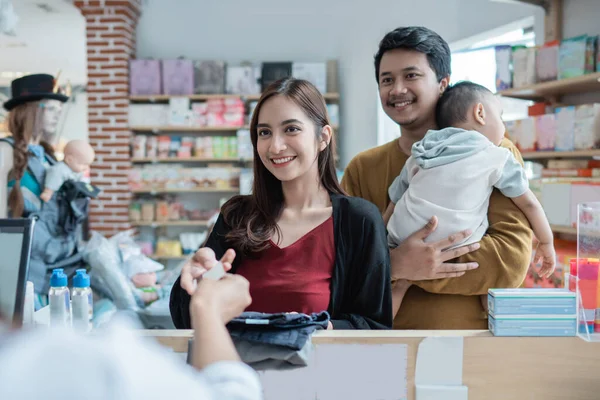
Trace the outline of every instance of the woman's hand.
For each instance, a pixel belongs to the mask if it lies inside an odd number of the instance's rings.
[[[191,259],[186,262],[182,269],[180,283],[181,287],[191,296],[195,293],[197,286],[197,281],[205,272],[214,267],[218,263],[214,251],[206,246],[197,251]],[[231,268],[236,255],[234,249],[228,249],[220,260],[223,265],[225,271],[229,271]]]

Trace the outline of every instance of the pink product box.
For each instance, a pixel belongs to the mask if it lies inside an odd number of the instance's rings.
[[[570,211],[570,217],[571,225],[576,226],[578,215],[577,206],[581,203],[600,202],[600,183],[584,182],[575,182],[571,184]]]
[[[174,60],[162,60],[162,73],[164,94],[171,95],[192,95],[194,91],[194,70],[192,60],[176,59]]]
[[[131,59],[129,64],[130,70],[130,95],[156,95],[161,94],[161,79],[160,60]]]
[[[537,146],[538,150],[555,150],[556,128],[556,120],[554,114],[546,114],[536,117],[535,118],[535,123],[537,142]]]
[[[243,107],[244,105],[244,103],[241,98],[240,98],[234,97],[236,98],[226,98],[223,100],[226,107],[234,107],[239,106]]]
[[[206,125],[211,127],[224,126],[225,124],[225,120],[222,113],[210,113],[208,114],[207,115],[207,121]]]
[[[243,126],[245,121],[244,114],[242,113],[224,113],[223,116],[224,120],[224,124],[227,126]]]
[[[207,106],[207,112],[210,113],[221,113],[225,112],[225,107],[226,109],[225,102],[221,99],[210,99],[206,102]]]
[[[193,120],[192,125],[201,127],[203,126],[207,126],[207,115],[195,114],[193,116]]]
[[[206,101],[201,103],[192,103],[192,111],[194,115],[203,115],[207,114],[208,108]]]
[[[226,104],[224,112],[227,113],[238,113],[245,114],[245,107],[242,105],[233,105],[231,106]]]

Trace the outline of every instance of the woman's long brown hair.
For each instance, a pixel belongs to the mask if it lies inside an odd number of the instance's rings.
[[[320,139],[323,126],[330,125],[325,100],[316,87],[307,81],[291,78],[284,78],[273,83],[266,88],[259,100],[253,114],[250,126],[250,131],[254,157],[254,178],[252,194],[247,196],[235,196],[222,206],[222,212],[225,222],[231,229],[225,238],[232,247],[245,254],[255,253],[269,247],[268,241],[278,229],[277,221],[284,208],[284,199],[281,182],[263,165],[257,150],[258,133],[257,128],[259,114],[265,101],[275,96],[284,96],[297,104],[314,124],[316,140]],[[336,174],[335,165],[336,143],[334,134],[326,148],[319,152],[317,161],[320,183],[330,194],[345,194],[340,185]]]
[[[40,106],[39,101],[22,104],[11,110],[8,116],[8,130],[12,135],[14,143],[13,150],[13,165],[10,175],[10,179],[14,179],[15,183],[8,197],[8,205],[12,217],[17,218],[23,216],[24,206],[24,200],[20,182],[23,177],[28,161],[28,145],[33,141],[37,141],[42,135],[43,121],[43,110]],[[53,149],[48,143],[40,142],[46,152],[53,157]]]

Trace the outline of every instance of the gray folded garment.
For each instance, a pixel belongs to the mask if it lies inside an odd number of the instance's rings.
[[[259,344],[241,339],[234,338],[234,344],[243,362],[244,362],[256,370],[289,370],[307,366],[310,355],[313,350],[312,340],[308,339],[300,350],[293,350],[283,346],[268,344]]]
[[[293,350],[288,347],[270,344],[260,344],[242,339],[233,338],[233,341],[242,361],[257,371],[264,370],[289,370],[307,366],[314,347],[310,338],[305,343],[303,347],[299,350]],[[187,363],[191,365],[192,361],[193,347],[194,343],[193,339],[189,339],[188,346]]]

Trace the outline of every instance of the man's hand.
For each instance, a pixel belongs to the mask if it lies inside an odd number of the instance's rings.
[[[470,236],[470,230],[451,235],[448,238],[435,243],[426,243],[425,239],[437,228],[437,217],[432,217],[425,227],[416,232],[409,237],[396,248],[391,251],[392,282],[401,279],[413,281],[437,279],[462,276],[468,271],[478,268],[478,263],[448,263],[448,261],[479,249],[479,243],[474,243],[463,247],[447,249]]]

